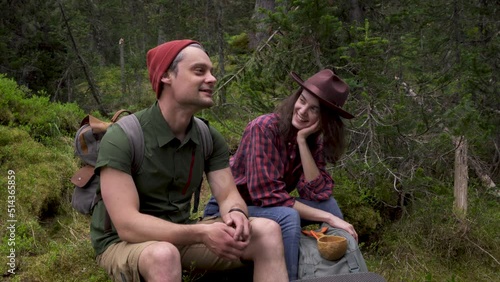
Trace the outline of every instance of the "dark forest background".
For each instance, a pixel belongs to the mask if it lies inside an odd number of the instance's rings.
[[[0,229],[1,272],[5,281],[107,281],[106,275],[95,266],[88,236],[88,218],[73,211],[69,205],[72,189],[69,179],[80,164],[73,154],[73,137],[82,119],[88,112],[107,120],[120,107],[135,111],[150,105],[154,100],[146,69],[146,51],[165,41],[188,38],[200,41],[210,53],[218,80],[215,106],[200,113],[225,136],[232,151],[236,149],[246,123],[260,114],[272,111],[277,103],[298,88],[289,75],[292,70],[306,78],[323,68],[331,68],[351,86],[351,93],[345,107],[357,117],[346,122],[349,132],[349,147],[342,160],[328,166],[336,183],[334,193],[347,220],[353,224],[361,236],[361,246],[370,270],[381,274],[389,281],[494,281],[500,270],[499,202],[500,160],[499,29],[499,1],[487,0],[384,0],[305,0],[285,1],[199,0],[185,1],[151,0],[18,1],[0,0],[0,166],[1,170],[0,211],[2,225],[13,216],[17,220],[15,236],[15,274],[9,273],[9,229]],[[15,202],[9,202],[9,171],[16,173]],[[185,281],[197,280],[187,271]],[[9,205],[15,205],[14,215],[9,210]]]

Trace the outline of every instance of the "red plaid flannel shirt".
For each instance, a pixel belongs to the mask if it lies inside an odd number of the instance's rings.
[[[318,144],[317,149],[312,153],[321,174],[314,180],[309,182],[305,181],[297,143],[296,139],[285,142],[284,138],[279,134],[278,125],[278,114],[272,113],[257,117],[247,125],[238,149],[230,161],[231,169],[240,193],[248,205],[261,206],[285,206],[292,207],[296,200],[288,193],[297,188],[300,198],[315,201],[327,200],[332,194],[334,183],[331,177],[325,170],[326,165],[323,155],[322,137],[317,139]]]

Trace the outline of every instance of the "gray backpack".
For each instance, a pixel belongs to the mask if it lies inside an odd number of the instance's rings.
[[[70,180],[74,185],[71,203],[73,207],[79,212],[83,214],[91,214],[95,205],[102,199],[100,193],[96,193],[99,183],[99,176],[94,173],[94,168],[96,164],[100,142],[108,127],[115,123],[122,127],[129,141],[133,157],[132,162],[132,173],[136,173],[141,166],[144,155],[144,138],[141,126],[136,116],[125,110],[120,110],[115,113],[110,122],[104,122],[90,115],[86,116],[82,121],[75,137],[75,153],[82,161],[84,166],[77,171]],[[213,149],[213,141],[208,126],[208,122],[196,117],[194,119],[201,133],[201,139],[205,160],[207,160],[212,153]],[[194,195],[194,205],[193,212],[196,212],[199,203],[201,183]],[[129,113],[126,117],[120,118],[122,113]]]
[[[72,176],[71,181],[74,185],[71,203],[74,209],[83,214],[91,214],[94,207],[100,199],[100,195],[96,193],[99,183],[99,176],[94,173],[94,168],[96,164],[100,142],[107,130],[109,126],[115,123],[120,124],[129,140],[133,155],[133,163],[132,172],[136,172],[140,166],[142,162],[144,151],[143,147],[144,145],[143,133],[137,118],[128,111],[122,109],[115,113],[110,122],[102,121],[91,115],[87,115],[80,124],[80,127],[76,133],[74,145],[75,153],[81,160],[84,165]],[[124,113],[130,114],[122,118],[119,117]]]
[[[298,275],[299,279],[306,279],[344,274],[363,272],[368,272],[367,266],[356,241],[347,231],[324,224],[323,226],[328,226],[328,231],[324,234],[342,236],[346,238],[348,243],[347,250],[344,256],[336,261],[327,260],[321,257],[317,247],[317,239],[301,234],[299,260]]]

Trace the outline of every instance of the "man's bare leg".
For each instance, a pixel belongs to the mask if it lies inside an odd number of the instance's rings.
[[[172,244],[165,242],[157,242],[146,247],[141,253],[138,264],[139,272],[144,279],[149,282],[168,282],[173,281],[177,282],[181,281],[182,275],[181,261],[178,249]]]
[[[263,282],[267,281],[272,282],[284,282],[288,281],[288,274],[286,268],[282,238],[280,226],[275,222],[271,220],[263,218],[252,218],[251,222],[252,230],[251,242],[245,254],[245,259],[251,259],[254,263],[254,281]]]

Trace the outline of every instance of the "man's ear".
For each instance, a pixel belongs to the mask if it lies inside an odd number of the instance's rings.
[[[171,74],[169,72],[165,72],[160,80],[162,83],[169,84],[171,83]]]

